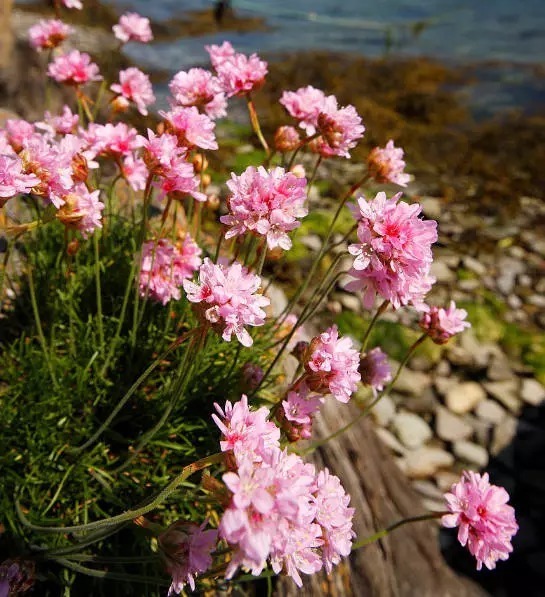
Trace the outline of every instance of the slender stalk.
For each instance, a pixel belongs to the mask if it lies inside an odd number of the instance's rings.
[[[410,517],[398,521],[372,535],[357,542],[352,545],[352,551],[353,551],[377,541],[381,539],[393,531],[407,524],[430,520],[442,517],[447,512],[436,512],[434,513],[429,513],[422,515]]]
[[[257,136],[262,146],[266,153],[267,157],[269,156],[271,152],[266,140],[263,135],[260,125],[258,116],[252,99],[249,93],[246,96],[247,104],[249,112],[251,124],[253,129]]]
[[[320,133],[315,133],[315,134],[305,138],[299,144],[295,149],[292,154],[288,163],[286,170],[290,171],[295,161],[295,159],[301,149],[307,144],[313,140],[320,136]]]
[[[400,364],[394,377],[387,387],[383,394],[383,395],[387,394],[391,391],[398,379],[403,369],[411,357],[419,346],[425,341],[428,336],[424,333],[412,344],[407,353]]]
[[[100,266],[99,241],[98,230],[93,234],[94,256],[94,268],[96,292],[98,326],[100,349],[104,351],[105,338],[104,340],[103,318],[101,285]]]
[[[44,356],[54,389],[58,391],[58,383],[55,376],[51,358],[41,323],[36,296],[31,264],[29,264],[28,269],[29,290],[30,294],[32,308],[38,335]]]
[[[313,170],[310,177],[307,182],[307,201],[309,197],[312,185],[316,176],[319,167],[323,159],[321,155],[319,155],[317,159],[313,168]]]
[[[376,312],[371,321],[363,337],[362,342],[361,354],[364,354],[371,332],[374,326],[378,320],[381,315],[385,312],[389,305],[389,301],[385,300],[379,307]]]

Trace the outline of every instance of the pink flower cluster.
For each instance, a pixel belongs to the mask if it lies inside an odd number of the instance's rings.
[[[226,577],[231,578],[240,565],[256,575],[260,574],[269,561],[276,574],[282,571],[293,578],[298,586],[302,586],[301,573],[312,574],[324,567],[329,572],[340,559],[350,553],[353,538],[352,521],[354,510],[348,506],[350,499],[342,487],[338,478],[324,470],[317,473],[313,465],[304,462],[299,456],[280,450],[278,428],[268,420],[269,411],[264,407],[252,412],[249,407],[245,396],[233,406],[229,401],[223,410],[216,404],[219,416],[212,416],[222,432],[221,450],[233,450],[231,471],[223,474],[223,480],[231,493],[230,502],[221,519],[219,534],[234,550],[226,572]]]
[[[146,43],[153,40],[153,36],[150,25],[149,19],[141,16],[136,13],[130,12],[121,16],[118,23],[112,27],[115,37],[123,43],[131,41]]]
[[[79,0],[61,0],[62,4],[67,8],[69,9],[73,8],[79,10],[83,9],[83,3]]]
[[[248,56],[236,52],[230,43],[226,41],[220,46],[214,45],[205,47],[208,52],[213,66],[217,73],[220,82],[224,91],[228,97],[247,94],[254,90],[258,89],[263,83],[268,70],[267,63],[263,61],[255,54]]]
[[[348,402],[353,392],[357,389],[357,385],[360,380],[360,374],[358,370],[360,362],[358,351],[352,347],[352,340],[348,337],[339,338],[337,326],[333,326],[311,341],[304,358],[304,365],[306,373],[304,380],[310,390],[323,394],[331,394],[339,401],[344,403]]]
[[[39,51],[46,49],[52,49],[58,46],[74,31],[72,27],[57,19],[51,19],[49,20],[41,20],[30,28],[28,32],[30,46]]]
[[[40,184],[40,180],[34,173],[24,173],[21,158],[14,153],[10,154],[0,155],[0,206],[4,204],[5,200],[13,197],[21,193],[29,193],[32,188]]]
[[[123,111],[128,108],[130,102],[134,103],[141,115],[148,115],[147,107],[155,102],[152,86],[148,76],[134,66],[119,72],[119,83],[115,83],[110,86],[111,91],[119,95],[114,99],[114,104],[116,108]]]
[[[363,354],[360,360],[359,370],[362,383],[371,387],[374,394],[383,390],[385,384],[392,380],[391,368],[386,354],[378,347],[376,347]]]
[[[90,56],[73,49],[70,53],[58,55],[49,65],[48,70],[48,75],[58,82],[68,85],[79,86],[94,81],[98,81],[102,79],[100,75],[98,66],[92,62]]]
[[[190,522],[177,521],[171,525],[158,538],[158,544],[161,554],[165,560],[167,572],[172,575],[172,583],[168,592],[168,597],[179,594],[187,583],[194,592],[196,587],[195,582],[195,576],[208,570],[212,563],[211,553],[216,547],[218,536],[218,531],[213,529],[204,530],[207,524],[206,520],[201,526]]]
[[[405,187],[410,180],[410,176],[404,172],[406,163],[403,159],[404,153],[403,149],[394,146],[393,140],[389,140],[385,148],[375,147],[370,153],[367,160],[369,173],[378,183],[393,183]]]
[[[388,199],[384,192],[379,192],[374,200],[368,201],[362,197],[358,199],[358,205],[352,210],[358,222],[357,236],[360,242],[349,246],[349,251],[355,258],[352,269],[348,273],[355,278],[345,287],[349,290],[358,291],[363,289],[363,303],[366,309],[371,308],[377,295],[388,301],[396,308],[411,303],[418,308],[422,308],[423,297],[429,290],[434,281],[429,272],[432,261],[431,245],[437,240],[436,222],[432,220],[423,220],[418,217],[422,209],[419,204],[409,204],[399,200],[400,193]]]
[[[192,149],[196,147],[203,149],[214,150],[219,149],[214,132],[215,124],[208,116],[199,113],[198,109],[193,106],[191,107],[176,107],[167,112],[161,110],[159,113],[166,121],[168,132],[177,136],[179,145],[188,149]]]
[[[322,395],[311,392],[303,381],[296,389],[288,391],[286,398],[282,403],[282,408],[277,411],[277,418],[283,430],[290,442],[298,441],[301,439],[310,439],[312,432],[313,419],[323,403],[324,399]]]
[[[451,301],[447,309],[431,306],[428,311],[424,312],[419,323],[420,326],[436,344],[445,344],[453,336],[461,332],[465,329],[471,327],[470,323],[465,320],[468,312],[464,309],[457,309],[454,301]]]
[[[240,176],[233,174],[227,185],[232,194],[228,199],[229,214],[220,217],[220,221],[230,227],[225,236],[226,239],[249,232],[266,237],[269,249],[280,247],[287,250],[291,248],[291,241],[287,233],[299,226],[298,218],[304,217],[307,213],[304,203],[306,199],[306,178],[299,178],[279,167],[274,168],[268,171],[262,166],[257,169],[250,165]]]
[[[36,128],[42,130],[52,136],[59,135],[66,135],[72,133],[76,130],[79,120],[78,114],[73,114],[69,106],[65,105],[64,106],[61,114],[57,116],[53,115],[48,111],[45,112],[43,122],[38,122],[35,124]]]
[[[307,86],[294,92],[283,92],[280,102],[292,117],[299,121],[300,127],[304,129],[309,136],[319,135],[310,144],[310,148],[324,157],[340,156],[350,158],[349,150],[354,148],[359,140],[363,135],[365,130],[360,117],[353,106],[339,107],[337,100],[333,95],[327,96],[321,91],[311,86]]]
[[[242,345],[248,347],[252,345],[254,341],[244,326],[262,326],[265,321],[264,307],[270,304],[270,300],[257,292],[261,284],[261,279],[236,262],[229,266],[214,263],[206,257],[199,271],[199,279],[197,284],[185,279],[183,285],[189,301],[198,304],[198,311],[202,318],[220,332],[225,341],[230,341],[233,333]]]
[[[67,226],[79,230],[86,239],[96,228],[102,228],[102,212],[105,206],[99,200],[100,190],[89,192],[85,184],[79,184],[74,186],[71,192],[65,197],[65,201],[57,213],[57,218]]]
[[[214,119],[226,116],[227,101],[221,84],[218,78],[213,76],[210,72],[201,68],[191,68],[188,72],[180,71],[173,78],[169,84],[169,88],[173,98],[172,102],[173,106],[191,107],[194,106],[204,111],[208,117]]]
[[[139,283],[139,290],[141,296],[150,298],[165,305],[171,300],[179,300],[181,296],[181,287],[184,280],[191,278],[194,272],[198,269],[202,262],[200,256],[202,251],[190,236],[186,235],[182,243],[178,246],[165,238],[145,242],[142,249]]]
[[[509,495],[503,488],[490,484],[488,474],[481,475],[471,471],[464,471],[461,480],[453,485],[449,493],[445,493],[445,499],[450,513],[442,516],[442,525],[449,528],[458,527],[458,539],[462,546],[467,546],[468,550],[477,559],[477,570],[481,569],[483,564],[490,570],[494,569],[498,560],[506,560],[512,550],[511,540],[518,530],[514,509],[508,505]]]

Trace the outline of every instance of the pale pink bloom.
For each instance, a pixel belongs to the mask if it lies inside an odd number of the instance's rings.
[[[267,171],[262,165],[257,169],[251,165],[239,176],[232,174],[227,185],[232,194],[228,200],[229,214],[221,217],[220,221],[230,227],[225,236],[226,239],[249,232],[266,237],[269,249],[280,247],[287,250],[291,248],[291,240],[287,233],[301,225],[297,218],[302,218],[308,213],[304,205],[306,198],[306,179],[299,178],[279,167]]]
[[[461,332],[466,328],[471,327],[471,324],[465,320],[467,316],[467,311],[463,309],[457,309],[454,301],[451,301],[447,309],[431,306],[428,311],[423,313],[419,323],[420,327],[427,333],[434,343],[440,344],[444,344],[453,336]]]
[[[330,393],[338,400],[345,403],[349,401],[351,394],[357,389],[357,385],[360,380],[359,365],[359,352],[353,348],[352,340],[348,337],[339,338],[337,326],[333,326],[315,338],[314,337],[309,346],[304,364],[306,372],[305,382],[311,390],[324,394]]]
[[[92,62],[90,56],[73,49],[70,53],[57,55],[49,65],[48,70],[48,75],[60,83],[77,86],[85,84],[92,81],[98,81],[102,79],[100,75],[98,66]]]
[[[40,179],[34,174],[24,174],[21,159],[16,155],[0,155],[0,205],[6,200],[21,193],[27,193],[31,192],[32,188],[40,184]]]
[[[89,192],[87,188],[84,184],[77,184],[64,198],[64,202],[57,213],[57,218],[68,227],[74,228],[80,231],[85,239],[98,228],[102,228],[102,212],[105,206],[99,199],[100,194],[99,190]]]
[[[159,113],[167,122],[170,132],[177,136],[179,144],[189,149],[196,147],[214,150],[219,149],[214,132],[215,124],[208,116],[199,113],[198,109],[194,106],[189,108],[177,107],[168,112],[160,111]]]
[[[247,347],[253,345],[253,340],[244,326],[260,326],[264,324],[266,315],[262,308],[270,304],[270,299],[257,292],[261,284],[260,277],[251,273],[244,267],[240,263],[236,262],[229,266],[214,263],[206,257],[199,271],[199,278],[198,285],[186,279],[183,285],[189,301],[199,304],[199,312],[204,320],[208,322],[220,332],[225,341],[230,341],[233,333],[242,344]]]
[[[61,0],[62,3],[65,7],[69,9],[73,8],[79,10],[81,10],[83,7],[81,0]]]
[[[370,153],[367,160],[369,173],[378,183],[393,183],[405,187],[410,180],[410,175],[406,174],[404,171],[406,165],[403,159],[404,153],[403,149],[394,146],[393,140],[389,140],[384,148],[379,147],[375,147]]]
[[[62,21],[55,19],[49,20],[41,20],[30,28],[28,32],[29,40],[31,46],[38,51],[46,49],[52,49],[58,46],[75,30],[71,27]]]
[[[133,41],[145,43],[150,42],[153,38],[149,19],[141,16],[136,13],[130,12],[121,16],[118,23],[112,27],[115,37],[123,43]]]
[[[289,440],[293,442],[302,439],[310,439],[312,432],[313,417],[318,412],[324,398],[320,395],[310,393],[307,386],[304,383],[295,390],[289,391],[285,399],[282,403],[282,410],[278,413],[277,417],[281,425]]]
[[[228,97],[236,95],[244,95],[260,87],[263,83],[268,70],[267,63],[261,60],[255,53],[249,56],[235,52],[230,43],[226,41],[220,46],[206,46],[206,49],[210,55],[211,60],[223,88]]]
[[[297,130],[291,126],[280,126],[275,133],[274,141],[276,150],[282,153],[293,151],[299,147],[301,143],[301,139]]]
[[[148,138],[140,136],[139,139],[143,148],[143,158],[150,172],[160,176],[164,176],[165,172],[171,169],[172,160],[185,157],[187,150],[178,146],[177,137],[168,133],[164,133],[160,135],[156,135],[152,130],[148,129]]]
[[[357,234],[360,242],[349,246],[349,251],[355,258],[350,274],[356,279],[345,286],[349,290],[363,290],[363,303],[366,309],[372,308],[376,294],[389,301],[395,308],[412,303],[419,308],[425,294],[434,280],[429,273],[432,260],[431,246],[437,239],[437,223],[432,220],[423,220],[418,217],[422,209],[419,204],[409,204],[399,200],[401,192],[389,199],[381,192],[372,200],[368,201],[362,197],[358,199],[358,206],[352,210],[358,222]]]
[[[148,170],[144,161],[140,158],[132,154],[129,154],[123,158],[122,167],[122,173],[131,187],[135,191],[141,191],[145,189],[146,184],[149,174]]]
[[[45,112],[44,117],[44,121],[35,123],[36,128],[52,135],[66,135],[74,132],[78,124],[79,120],[78,114],[73,114],[69,106],[64,105],[61,115],[57,116],[53,115],[48,111]]]
[[[199,191],[199,179],[195,174],[194,167],[192,163],[187,162],[185,158],[181,156],[173,156],[168,167],[164,169],[163,173],[155,184],[161,191],[162,195],[174,194],[183,195],[188,194],[198,201],[207,201],[206,195]]]
[[[88,129],[82,132],[83,138],[87,141],[90,151],[99,156],[116,157],[128,156],[143,145],[142,137],[139,136],[137,130],[122,122],[116,124],[106,123],[105,125],[93,123],[89,124]]]
[[[177,521],[168,527],[158,538],[159,549],[166,563],[167,572],[172,575],[172,582],[167,597],[180,594],[187,583],[193,592],[195,589],[195,576],[208,570],[212,564],[211,552],[215,549],[218,538],[218,531],[213,529],[205,530],[207,521],[200,525],[189,522]]]
[[[141,296],[150,298],[165,305],[172,299],[179,300],[181,296],[181,287],[184,280],[191,277],[201,263],[201,250],[190,236],[186,235],[181,245],[177,245],[165,238],[145,242],[142,249],[139,283],[139,290]]]
[[[35,136],[36,131],[35,130],[34,125],[23,119],[7,119],[5,123],[5,128],[2,132],[7,140],[10,144],[15,152],[19,153],[24,145],[25,141]]]
[[[514,509],[508,505],[509,495],[503,488],[490,484],[488,474],[481,475],[471,471],[464,471],[460,481],[454,484],[449,493],[445,494],[446,505],[450,513],[443,516],[442,521],[443,526],[450,528],[458,526],[458,539],[462,546],[467,546],[468,550],[477,559],[477,570],[481,569],[483,564],[490,570],[494,569],[498,560],[506,560],[512,550],[511,540],[518,530]]]
[[[362,138],[365,130],[360,117],[352,105],[339,108],[335,96],[328,96],[318,116],[316,127],[319,137],[310,142],[309,146],[312,150],[326,158],[336,156],[350,158],[349,150],[356,146],[358,140]]]
[[[205,111],[210,118],[214,119],[226,116],[227,101],[218,78],[213,76],[209,71],[199,68],[192,68],[188,71],[180,71],[173,78],[169,84],[169,88],[173,98],[173,106],[178,105],[184,107],[189,107],[194,106]]]
[[[110,86],[111,91],[120,95],[115,101],[121,101],[123,106],[123,100],[134,103],[141,114],[146,116],[148,113],[147,107],[155,102],[155,98],[150,80],[148,76],[137,68],[131,67],[119,72],[119,83],[115,83]]]
[[[289,91],[284,91],[280,100],[280,102],[292,117],[299,121],[299,126],[304,129],[309,136],[315,134],[319,115],[325,105],[326,97],[322,91],[311,86],[307,86],[299,89],[295,92]]]
[[[382,351],[379,347],[375,347],[361,356],[359,368],[362,383],[371,387],[374,394],[383,390],[385,384],[392,380],[391,368],[389,363],[387,354]]]
[[[306,178],[306,172],[305,167],[301,164],[295,164],[290,170],[291,173],[295,176],[299,178]]]

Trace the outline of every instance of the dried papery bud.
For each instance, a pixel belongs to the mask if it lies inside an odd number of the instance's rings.
[[[242,393],[247,393],[251,392],[257,388],[260,384],[263,378],[264,374],[263,369],[257,365],[253,363],[248,362],[242,367],[241,378]]]
[[[375,147],[370,153],[367,161],[369,174],[379,183],[394,183],[402,186],[406,186],[410,180],[410,176],[404,173],[405,163],[403,159],[404,152],[402,148],[395,147],[391,139],[384,148],[379,147]]]
[[[81,154],[77,152],[72,159],[72,175],[75,182],[85,182],[87,179],[89,171],[88,164],[86,158]]]
[[[419,325],[436,344],[445,344],[453,336],[461,332],[472,325],[465,320],[468,312],[464,309],[457,309],[454,301],[451,301],[449,307],[445,309],[432,306],[422,315]]]
[[[16,559],[9,559],[4,561],[0,565],[0,595],[5,596],[11,596],[22,595],[31,589],[35,582],[35,562]]]
[[[276,150],[282,153],[293,151],[300,145],[301,139],[298,131],[293,126],[280,126],[275,133],[274,142]]]
[[[342,141],[342,133],[335,119],[324,113],[320,113],[318,117],[318,128],[328,145],[333,148],[338,147]]]
[[[201,175],[201,182],[202,186],[204,189],[210,185],[211,181],[211,177],[210,175],[205,173]]]
[[[300,341],[296,343],[296,344],[291,353],[300,362],[302,363],[309,348],[309,343],[305,341]]]
[[[127,111],[130,105],[130,102],[124,96],[118,96],[111,100],[111,107],[114,113],[119,112],[123,113]]]
[[[219,209],[220,205],[220,199],[218,195],[216,194],[212,194],[207,197],[207,203],[206,201],[207,208],[213,211],[215,211]]]
[[[193,158],[192,162],[196,173],[199,173],[204,171],[207,170],[209,164],[207,159],[203,154],[197,153]]]
[[[80,245],[78,240],[76,239],[75,239],[68,243],[66,251],[68,255],[73,256],[78,252]]]
[[[306,171],[305,167],[301,164],[295,164],[290,170],[291,173],[298,178],[306,178]]]

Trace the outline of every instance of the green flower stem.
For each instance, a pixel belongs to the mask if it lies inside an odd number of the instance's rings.
[[[290,171],[295,161],[295,159],[301,149],[307,144],[313,140],[320,136],[320,133],[315,133],[315,134],[305,138],[299,144],[295,149],[292,154],[289,161],[286,170]]]
[[[427,338],[427,334],[424,333],[412,344],[407,353],[400,364],[394,377],[385,390],[382,395],[386,395],[391,391],[398,379],[403,369],[409,360],[416,350]]]
[[[128,574],[113,572],[109,570],[97,570],[83,566],[65,558],[59,558],[54,560],[63,566],[77,572],[91,577],[122,581],[137,582],[144,584],[153,584],[167,587],[171,583],[159,578],[149,577],[141,575]]]
[[[371,331],[381,315],[385,312],[389,305],[390,304],[388,300],[385,300],[379,307],[377,311],[373,317],[364,335],[362,342],[361,354],[364,354],[367,346]]]
[[[116,516],[82,525],[59,527],[34,525],[30,523],[23,512],[19,502],[16,498],[15,503],[17,513],[22,523],[27,527],[33,530],[54,533],[67,533],[86,532],[98,529],[107,528],[133,520],[150,512],[166,501],[177,488],[192,475],[198,471],[223,461],[225,457],[225,453],[216,453],[188,465],[182,469],[181,473],[174,478],[168,485],[142,506],[127,511]]]
[[[252,127],[258,138],[262,146],[266,153],[267,157],[269,156],[271,152],[266,140],[263,135],[260,125],[258,116],[252,98],[249,92],[246,96],[247,104],[251,123]]]
[[[354,551],[362,547],[366,546],[379,540],[386,536],[391,532],[407,524],[425,521],[440,518],[446,513],[444,512],[439,512],[435,513],[428,513],[423,515],[415,516],[403,519],[396,522],[372,535],[353,544],[352,551]]]
[[[40,318],[36,296],[31,264],[28,265],[28,275],[30,298],[39,340],[50,375],[54,389],[58,391],[58,383],[55,376],[50,354],[44,334]]]
[[[101,282],[100,269],[100,259],[99,244],[98,231],[95,231],[93,235],[94,255],[94,268],[96,291],[98,326],[100,350],[104,350],[105,341],[104,336],[102,302]]]
[[[100,85],[98,92],[97,97],[95,101],[95,105],[94,109],[92,113],[92,120],[94,121],[96,118],[98,114],[102,101],[104,93],[107,87],[107,81],[103,79]]]

